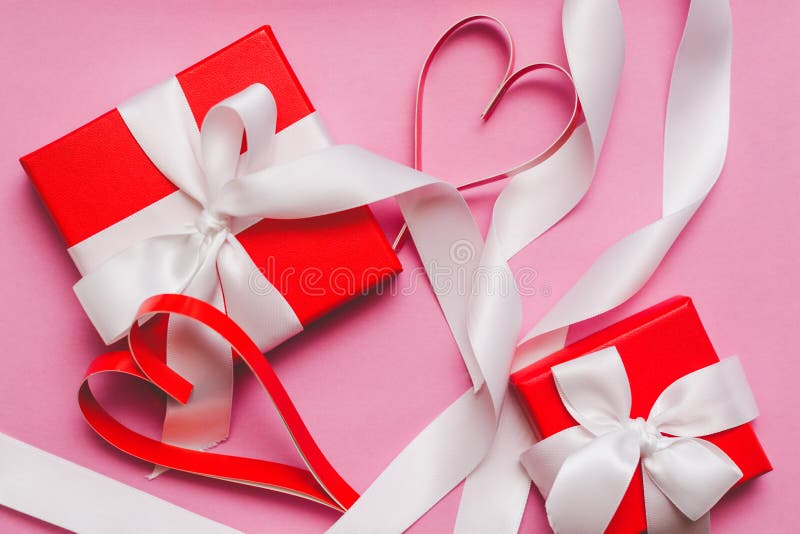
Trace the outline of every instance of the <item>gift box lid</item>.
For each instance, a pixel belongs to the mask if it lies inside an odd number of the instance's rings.
[[[526,412],[540,440],[577,424],[563,404],[557,390],[551,367],[613,345],[618,349],[629,378],[632,397],[631,417],[647,417],[653,404],[664,389],[678,378],[719,361],[717,356],[690,298],[678,295],[614,324],[522,369],[511,376],[512,389]],[[751,425],[747,424],[703,438],[725,451],[744,473],[739,484],[771,470],[771,465]],[[646,526],[641,469],[636,471],[628,490],[606,532],[611,533],[645,532]]]
[[[153,165],[127,128],[118,111],[114,109],[59,139],[21,158],[21,162],[69,248],[175,192],[177,188]],[[368,207],[359,207],[345,212],[302,220],[263,220],[237,235],[258,267],[286,298],[304,325],[353,297],[365,291],[401,270],[401,265]],[[277,128],[278,132],[315,111],[269,27],[264,26],[176,75],[199,126],[213,104],[255,83],[262,83],[272,91],[278,107]],[[335,274],[345,269],[349,278],[334,288]]]

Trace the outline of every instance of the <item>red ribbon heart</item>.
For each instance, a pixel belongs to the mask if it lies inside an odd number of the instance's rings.
[[[347,510],[359,496],[338,474],[317,445],[272,367],[255,344],[239,326],[222,312],[200,300],[181,295],[159,295],[147,299],[141,306],[129,336],[129,351],[110,352],[97,358],[88,369],[78,395],[79,406],[88,424],[109,443],[126,453],[146,461],[170,468],[220,479],[261,487],[302,497],[341,511]],[[251,370],[272,400],[308,470],[270,461],[187,449],[170,445],[135,432],[111,416],[99,403],[90,389],[89,378],[102,373],[124,373],[152,384],[179,402],[186,403],[191,396],[192,384],[168,367],[144,337],[137,320],[155,314],[176,314],[191,318],[210,328],[226,340]]]
[[[414,168],[422,171],[422,123],[423,99],[427,77],[434,59],[451,37],[463,30],[466,26],[476,23],[487,23],[496,27],[505,40],[509,58],[505,74],[497,90],[482,113],[480,118],[487,120],[509,89],[519,80],[529,74],[538,71],[553,71],[566,77],[572,89],[574,103],[570,117],[564,128],[549,146],[535,156],[502,172],[472,179],[456,189],[463,191],[502,179],[512,177],[541,163],[554,154],[566,141],[582,121],[580,102],[572,77],[567,70],[558,65],[546,62],[529,64],[514,72],[515,45],[509,30],[500,20],[488,15],[473,15],[454,24],[436,42],[423,64],[417,86],[414,125]],[[405,234],[407,226],[403,225],[392,247],[397,249]]]

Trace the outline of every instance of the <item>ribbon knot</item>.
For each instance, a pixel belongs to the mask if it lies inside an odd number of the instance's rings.
[[[211,239],[220,233],[230,231],[230,217],[223,215],[217,214],[207,209],[204,209],[197,218],[195,224],[197,231]]]
[[[700,438],[747,423],[757,416],[757,407],[738,359],[733,357],[693,372],[675,381],[660,394],[647,417],[631,417],[631,390],[625,368],[615,346],[553,367],[552,372],[560,396],[566,408],[578,424],[544,439],[522,454],[521,461],[546,500],[548,518],[553,529],[560,534],[603,532],[613,517],[638,466],[642,467],[648,532],[688,532],[742,476],[742,472],[723,450],[710,442]]]
[[[628,426],[638,437],[640,453],[641,457],[646,458],[653,454],[657,450],[659,442],[662,436],[656,427],[651,423],[647,421],[642,417],[638,417],[630,420]]]

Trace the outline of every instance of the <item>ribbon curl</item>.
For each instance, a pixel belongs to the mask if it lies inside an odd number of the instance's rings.
[[[750,422],[758,416],[758,410],[739,360],[733,357],[693,372],[675,381],[663,391],[653,405],[647,418],[630,418],[631,392],[627,375],[617,349],[611,347],[553,367],[552,371],[559,395],[568,412],[579,424],[542,440],[523,453],[520,460],[545,499],[548,518],[554,531],[563,534],[603,533],[616,510],[640,461],[643,472],[648,532],[678,533],[707,530],[707,513],[742,476],[741,470],[718,446],[700,438]]]

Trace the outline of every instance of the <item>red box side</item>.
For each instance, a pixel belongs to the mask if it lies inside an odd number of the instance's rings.
[[[174,192],[177,188],[163,176],[139,147],[116,110],[112,110],[54,142],[24,157],[21,161],[68,246],[74,245]],[[368,207],[361,207],[347,212],[300,221],[262,221],[238,235],[255,263],[284,295],[304,325],[402,268]],[[177,75],[198,124],[215,103],[255,83],[263,83],[272,91],[278,106],[277,129],[282,129],[311,113],[314,109],[286,59],[269,27],[262,27]],[[330,287],[332,277],[342,268],[353,281],[348,291]],[[316,287],[301,284],[302,272],[317,278]],[[299,273],[293,277],[285,276],[286,269]]]
[[[674,297],[589,336],[513,374],[510,379],[516,395],[525,409],[534,428],[541,437],[547,437],[577,424],[567,411],[560,399],[551,372],[553,366],[612,345],[617,347],[629,377],[632,396],[631,417],[646,417],[655,400],[667,386],[682,376],[719,361],[691,300],[687,297]],[[747,424],[705,438],[725,451],[744,473],[740,483],[772,470],[771,465],[751,426]],[[637,469],[628,490],[606,532],[611,533],[625,533],[644,532],[646,527],[641,469]]]

